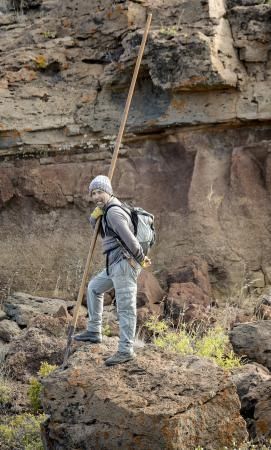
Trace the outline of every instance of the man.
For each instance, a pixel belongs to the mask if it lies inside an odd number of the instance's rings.
[[[110,206],[106,214],[106,223],[102,216],[100,232],[102,238],[103,250],[107,261],[106,268],[91,280],[88,286],[87,299],[89,318],[87,331],[79,335],[74,336],[74,340],[95,343],[102,343],[102,318],[104,293],[114,287],[119,321],[120,334],[118,352],[104,362],[108,366],[127,362],[135,357],[133,349],[136,327],[136,308],[137,278],[142,267],[148,267],[151,263],[150,259],[144,255],[142,247],[135,236],[132,222],[129,213],[120,208],[121,203],[113,194],[111,183],[108,177],[100,175],[93,179],[89,186],[91,197],[96,206],[90,217],[91,224],[95,226],[96,221],[99,217],[104,215],[105,210]],[[114,233],[108,233],[109,227]]]

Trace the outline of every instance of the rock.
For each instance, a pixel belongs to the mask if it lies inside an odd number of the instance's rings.
[[[211,296],[211,287],[209,279],[208,270],[208,266],[207,262],[198,257],[192,257],[184,261],[183,265],[168,274],[167,280],[168,288],[173,283],[186,283],[190,282],[196,284],[207,296]]]
[[[71,317],[68,312],[67,308],[62,305],[61,305],[58,310],[58,311],[53,314],[52,316],[56,318],[59,317],[57,318],[63,317],[68,319],[69,317],[71,320]]]
[[[108,306],[111,305],[114,300],[115,296],[115,293],[113,288],[110,292],[106,292],[104,295],[104,306]]]
[[[113,182],[115,192],[124,200],[131,199],[155,213],[159,239],[153,250],[155,269],[176,269],[191,255],[207,258],[214,296],[229,296],[235,288],[241,289],[244,278],[243,266],[250,274],[271,266],[270,213],[270,113],[271,109],[270,68],[270,3],[256,0],[202,1],[182,2],[180,11],[180,0],[153,0],[152,5],[153,19],[126,128],[126,133]],[[6,14],[10,2],[2,1],[0,21],[1,74],[0,91],[2,101],[0,105],[0,206],[1,210],[0,263],[1,280],[7,287],[16,266],[16,276],[12,276],[12,288],[51,298],[56,292],[64,298],[76,298],[87,254],[90,232],[87,221],[89,210],[87,186],[91,177],[106,170],[109,166],[149,6],[147,0],[119,2],[93,0],[91,9],[87,0],[78,0],[76,8],[73,1],[44,1],[39,9],[40,0],[18,1],[24,8],[24,14]],[[260,291],[268,280],[268,276],[261,276]]]
[[[200,288],[193,283],[173,283],[170,288],[167,296],[165,300],[165,313],[173,322],[176,327],[183,321],[188,322],[194,322],[203,320],[207,318],[206,313],[210,300],[208,296],[204,294]]]
[[[186,322],[193,322],[207,319],[206,313],[210,305],[211,288],[208,275],[208,266],[206,262],[195,257],[189,261],[188,260],[186,265],[169,274],[167,282],[169,286],[169,290],[165,302],[165,309],[166,313],[173,321],[175,325],[177,325],[184,320]]]
[[[1,340],[0,343],[0,364],[4,364],[5,359],[9,349],[10,345],[11,344],[5,343],[7,342]]]
[[[253,290],[254,289],[260,288],[264,288],[265,286],[265,279],[264,275],[262,271],[255,271],[255,272],[248,274],[247,279],[248,277],[249,288]]]
[[[139,325],[144,323],[144,322],[150,315],[159,316],[162,314],[163,310],[161,303],[165,295],[165,293],[160,286],[158,281],[154,275],[150,272],[146,270],[142,270],[138,278],[137,289],[137,320]]]
[[[3,305],[4,310],[9,318],[17,322],[21,326],[27,326],[32,318],[40,315],[41,314],[47,314],[53,316],[59,312],[60,307],[63,307],[63,311],[67,309],[67,304],[64,300],[58,299],[53,299],[33,296],[28,294],[16,292],[9,296],[5,301]]]
[[[227,8],[230,9],[237,6],[251,6],[259,4],[264,4],[265,2],[265,0],[227,0]]]
[[[0,321],[0,339],[5,340],[3,341],[9,342],[15,337],[19,335],[21,332],[21,330],[17,324],[17,323],[10,320],[9,320],[3,319],[5,320]]]
[[[248,5],[237,5],[230,10],[228,14],[236,47],[240,50],[240,59],[247,62],[264,62],[268,60],[268,43],[270,39],[270,29],[269,25],[270,17],[270,4],[260,4],[261,2],[254,2],[254,4]]]
[[[263,320],[270,320],[271,322],[271,306],[265,305],[266,304],[261,304],[257,309],[256,315],[257,313],[257,318]]]
[[[271,334],[271,321],[267,320],[266,321],[262,321],[240,324],[236,325],[229,334],[230,340],[234,350],[239,356],[243,356],[264,366],[271,370],[271,342],[270,338]]]
[[[64,371],[58,370],[42,381],[44,387],[42,401],[45,412],[49,417],[44,435],[47,445],[60,450],[76,448],[100,448],[113,450],[119,448],[149,448],[156,450],[163,448],[173,449],[203,447],[207,449],[219,449],[231,445],[234,440],[238,446],[247,436],[245,424],[239,413],[240,404],[233,384],[226,373],[208,360],[195,357],[182,357],[172,354],[167,354],[148,346],[138,352],[136,360],[113,368],[106,368],[103,362],[103,355],[113,349],[110,339],[90,352],[87,346],[83,347],[70,358],[68,368]]]
[[[271,375],[268,369],[261,365],[256,363],[252,364],[246,364],[234,370],[232,375],[232,379],[236,386],[238,395],[241,401],[244,396],[248,393],[250,389],[256,387],[257,385],[270,379]]]
[[[72,317],[76,304],[76,302],[72,301],[67,301],[67,308],[68,312]],[[87,307],[81,304],[79,308],[79,312],[78,315],[79,317],[84,316],[82,317],[87,317],[88,313]]]
[[[46,361],[51,364],[61,365],[63,361],[64,353],[67,343],[66,332],[68,323],[66,318],[55,318],[45,315],[40,315],[31,320],[27,328],[23,331],[19,337],[11,342],[6,359],[6,366],[12,373],[15,379],[20,381],[27,382],[30,376],[36,376],[42,362]]]
[[[242,404],[243,402],[242,410],[245,417],[246,412],[250,417],[253,411],[253,419],[255,420],[250,421],[248,429],[252,438],[257,442],[261,443],[264,442],[270,443],[271,433],[271,388],[271,376],[270,379],[260,384],[256,387],[252,388],[249,392],[243,399]]]
[[[0,321],[1,321],[7,318],[7,317],[6,313],[2,310],[0,310]]]
[[[253,441],[262,443],[269,440],[271,436],[271,373],[265,368],[256,364],[249,364],[235,370],[232,378],[237,387],[237,391],[241,402],[241,414],[246,419],[250,436]]]
[[[269,291],[268,293],[264,294],[257,305],[256,306],[254,312],[257,318],[261,320],[271,320],[271,296]]]
[[[26,10],[34,8],[34,9],[40,7],[43,1],[44,0],[13,0],[11,3],[15,10],[22,12],[22,10]]]

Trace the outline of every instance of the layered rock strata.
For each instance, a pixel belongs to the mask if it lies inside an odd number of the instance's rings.
[[[270,284],[270,114],[270,25],[271,5],[260,0],[206,1],[152,0],[113,2],[107,0],[93,1],[90,9],[88,0],[55,2],[50,0],[15,2],[7,0],[0,5],[0,46],[1,50],[0,93],[0,248],[1,294],[16,288],[40,295],[76,297],[84,267],[90,235],[87,220],[89,207],[87,188],[90,178],[99,173],[107,173],[147,13],[151,8],[153,20],[126,129],[127,133],[123,143],[113,184],[116,192],[122,199],[134,201],[156,213],[159,239],[153,258],[155,270],[172,269],[182,264],[187,257],[198,256],[207,260],[215,295],[236,295],[246,287],[259,290]]]

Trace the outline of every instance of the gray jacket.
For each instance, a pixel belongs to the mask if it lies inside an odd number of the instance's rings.
[[[117,206],[122,204],[116,197],[112,197],[107,204],[106,207],[110,205],[116,205],[116,207],[111,207],[106,214],[107,225],[118,235],[128,248],[131,253],[124,249],[119,242],[114,236],[106,235],[102,238],[103,253],[108,255],[108,265],[116,263],[124,258],[131,258],[131,254],[134,256],[137,261],[140,262],[144,260],[144,255],[143,250],[139,242],[133,233],[134,229],[130,215]],[[103,217],[102,219],[102,227],[105,232],[105,225]],[[90,217],[90,221],[95,227],[95,220]]]

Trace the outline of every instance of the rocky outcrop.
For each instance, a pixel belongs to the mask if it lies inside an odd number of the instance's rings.
[[[258,303],[255,308],[255,316],[262,320],[271,320],[271,297],[270,292],[265,294],[260,298],[260,299]]]
[[[165,296],[165,292],[163,290],[160,286],[155,276],[149,271],[143,270],[140,274],[138,279],[137,302],[137,321],[138,325],[143,325],[147,318],[152,315],[157,317],[163,314],[163,306],[162,302]]]
[[[148,9],[153,11],[153,20],[144,56],[113,183],[115,191],[121,199],[132,200],[156,214],[159,239],[153,254],[154,270],[173,269],[184,264],[187,257],[198,256],[206,260],[215,296],[236,294],[245,286],[261,291],[270,282],[270,124],[270,4],[254,0],[189,2],[153,0],[112,2],[94,0],[90,9],[88,0],[58,2],[46,0],[20,2],[21,8],[19,12],[15,2],[7,1],[0,6],[1,52],[0,93],[0,204],[1,211],[0,248],[1,294],[17,289],[43,296],[76,298],[86,259],[90,234],[87,219],[89,208],[87,189],[90,178],[99,173],[107,173]],[[96,265],[102,265],[100,256]]]
[[[10,320],[2,320],[0,323],[0,339],[4,340],[6,342],[10,342],[14,337],[18,336],[21,332],[21,330],[17,323]]]
[[[44,315],[40,315],[33,320],[27,329],[22,332],[19,337],[13,339],[9,347],[6,358],[6,366],[11,372],[14,378],[25,383],[28,382],[30,376],[35,376],[40,368],[42,362],[47,361],[52,364],[60,365],[63,361],[67,340],[66,333],[68,322],[66,318],[55,318]]]
[[[58,312],[61,306],[67,311],[67,304],[64,300],[58,299],[51,299],[39,297],[34,296],[23,293],[16,292],[9,296],[5,301],[3,305],[4,310],[9,318],[14,321],[19,325],[23,327],[27,326],[32,319],[40,315],[45,314],[52,316]]]
[[[204,320],[208,321],[207,315],[210,309],[211,303],[211,287],[208,274],[208,267],[207,263],[199,258],[194,258],[191,260],[186,260],[183,266],[170,273],[167,278],[168,292],[165,302],[165,313],[173,322],[175,326],[177,326],[184,321],[185,322],[195,323]]]
[[[264,366],[271,370],[271,343],[270,339],[271,331],[271,321],[268,320],[262,321],[248,323],[238,324],[234,327],[230,333],[230,340],[234,350],[238,355],[243,356]]]
[[[241,414],[246,420],[250,437],[255,442],[261,443],[265,442],[268,443],[271,435],[271,374],[267,369],[257,364],[248,364],[240,369],[236,370],[232,378],[237,387],[237,391],[241,402]]]
[[[51,449],[100,448],[111,450],[119,448],[144,449],[150,448],[157,450],[162,448],[169,449],[192,448],[202,446],[207,449],[220,449],[225,446],[229,447],[234,441],[237,445],[246,439],[247,435],[244,421],[239,414],[239,401],[234,387],[227,374],[209,361],[195,357],[179,357],[173,354],[166,354],[152,348],[146,347],[138,352],[136,360],[121,366],[106,368],[103,363],[103,355],[112,349],[111,341],[91,349],[85,345],[70,358],[69,367],[63,371],[57,370],[43,381],[44,388],[42,403],[49,418],[44,435],[47,444]]]

